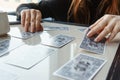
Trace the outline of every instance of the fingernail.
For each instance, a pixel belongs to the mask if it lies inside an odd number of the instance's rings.
[[[99,42],[99,39],[97,38],[93,41],[98,42]]]
[[[89,37],[90,36],[88,32],[87,37]]]
[[[87,36],[90,37],[91,37],[91,32],[88,32]]]

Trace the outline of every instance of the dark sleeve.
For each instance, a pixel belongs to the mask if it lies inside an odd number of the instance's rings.
[[[67,19],[67,13],[71,3],[71,0],[43,0],[38,3],[34,3],[22,4],[19,6],[18,7],[16,11],[18,21],[19,19],[20,21],[20,12],[24,9],[35,9],[40,10],[42,14],[42,18],[52,17],[53,18],[56,20],[62,21],[66,21]]]

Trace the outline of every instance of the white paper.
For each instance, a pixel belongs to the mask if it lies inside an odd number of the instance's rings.
[[[41,61],[47,57],[55,51],[55,49],[47,47],[47,46],[40,45],[32,46],[28,45],[30,46],[24,45],[11,52],[11,54],[15,54],[11,56],[5,63],[6,63],[16,66],[27,69],[30,69],[31,68]]]
[[[16,80],[17,79],[17,75],[14,74],[0,69],[0,80]]]

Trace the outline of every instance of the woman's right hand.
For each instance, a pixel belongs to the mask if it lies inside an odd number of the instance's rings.
[[[90,26],[90,30],[87,35],[89,37],[93,36],[93,35],[97,34],[99,35],[95,38],[95,42],[98,42],[105,38],[107,36],[108,36],[107,39],[108,43],[109,42],[114,39],[114,38],[120,31],[120,15],[115,15],[107,14],[105,15],[94,23],[94,24]]]
[[[43,29],[43,28],[40,23],[42,18],[42,15],[40,11],[35,9],[28,9],[21,11],[21,23],[23,27],[26,32],[36,32],[44,30]]]

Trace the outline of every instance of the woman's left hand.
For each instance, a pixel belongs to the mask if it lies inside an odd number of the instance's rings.
[[[120,16],[118,15],[113,15],[107,14],[105,15],[94,23],[94,24],[90,26],[90,30],[87,35],[89,37],[94,36],[92,35],[98,34],[98,35],[95,39],[95,40],[93,41],[98,42],[104,38],[106,37],[104,36],[108,36],[106,35],[110,34],[107,40],[108,40],[109,43],[115,36],[116,36],[119,31],[120,33]]]

